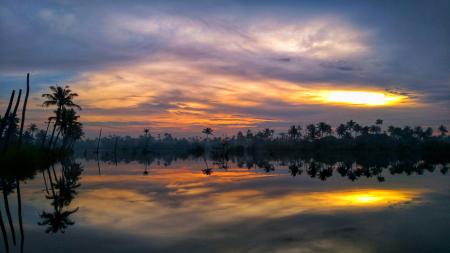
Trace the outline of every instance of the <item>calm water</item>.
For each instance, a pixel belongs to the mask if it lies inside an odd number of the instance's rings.
[[[155,160],[150,164],[134,162],[116,164],[78,159],[73,163],[63,167],[59,165],[36,174],[35,178],[21,183],[24,237],[24,252],[378,252],[450,252],[450,173],[443,174],[439,167],[429,170],[415,171],[409,176],[404,173],[392,175],[388,168],[380,171],[373,167],[370,177],[353,164],[351,168],[352,173],[341,176],[336,167],[328,168],[316,165],[311,172],[311,164],[300,163],[265,162],[259,165],[239,166],[231,161],[226,164],[202,160],[178,160],[169,165]],[[18,224],[16,195],[15,191],[8,195],[16,237],[20,241]],[[20,247],[12,245],[11,233],[6,217],[4,201],[1,208],[9,242],[10,252],[20,252]],[[2,241],[0,252],[6,252]]]

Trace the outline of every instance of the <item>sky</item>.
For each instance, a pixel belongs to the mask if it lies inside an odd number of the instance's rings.
[[[363,124],[372,124],[378,118],[384,119],[385,125],[417,125],[437,127],[441,124],[450,126],[450,14],[450,1],[256,1],[10,1],[0,0],[0,107],[3,111],[11,90],[25,87],[26,73],[31,73],[31,98],[28,122],[36,122],[42,127],[53,108],[43,108],[41,94],[47,91],[50,85],[68,85],[80,95],[74,100],[84,108],[80,113],[88,137],[102,128],[109,134],[141,134],[144,128],[149,128],[152,133],[170,132],[180,136],[200,135],[203,127],[212,127],[218,135],[232,134],[239,130],[272,128],[279,132],[284,131],[292,124],[306,124],[324,121],[333,125],[353,119]]]

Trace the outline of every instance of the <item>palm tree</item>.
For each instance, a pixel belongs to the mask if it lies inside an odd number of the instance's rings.
[[[374,134],[379,134],[381,132],[381,128],[377,125],[373,125],[369,127],[369,131]]]
[[[433,129],[430,127],[428,127],[424,132],[424,139],[430,138],[433,134]]]
[[[360,124],[356,123],[353,128],[354,134],[355,132],[355,137],[360,133],[362,132],[363,128]]]
[[[31,134],[34,139],[35,134],[38,130],[37,125],[35,123],[31,123],[28,128],[28,130]]]
[[[206,135],[206,139],[208,140],[209,139],[209,135],[212,135],[213,134],[213,130],[210,128],[208,127],[204,129],[203,128],[202,133]]]
[[[315,139],[318,135],[319,134],[318,130],[314,124],[311,124],[307,126],[308,136],[311,139]]]
[[[294,125],[293,125],[289,128],[288,133],[289,137],[294,140],[298,138],[299,134],[299,132],[298,128]]]
[[[347,130],[350,130],[348,131],[353,132],[354,128],[356,124],[356,122],[352,120],[348,121],[346,124]]]
[[[383,120],[381,119],[377,119],[375,123],[377,125],[381,126],[383,124]]]
[[[61,116],[63,109],[70,108],[76,108],[80,110],[83,109],[79,105],[74,103],[73,99],[79,95],[77,93],[73,93],[69,86],[62,87],[57,85],[57,86],[49,86],[51,93],[42,94],[42,97],[46,99],[43,103],[43,106],[48,107],[52,106],[56,106],[58,108],[55,112],[56,116],[56,120],[53,128],[51,137],[49,143],[49,147],[51,146],[56,129],[57,126],[60,122]]]
[[[346,125],[342,124],[340,124],[336,129],[336,134],[340,137],[348,136],[347,127]]]
[[[440,125],[438,129],[439,133],[440,131],[440,136],[442,137],[446,136],[446,135],[448,132],[447,128],[443,125]]]
[[[144,128],[145,138],[145,145],[144,152],[147,152],[148,150],[148,140],[149,130],[150,132],[149,128]]]
[[[414,127],[414,131],[413,129],[415,137],[419,139],[423,139],[424,137],[424,131],[422,127],[421,126],[418,126]]]
[[[64,137],[63,142],[63,144],[61,148],[65,147],[69,139],[77,140],[78,136],[79,129],[80,131],[82,127],[82,123],[78,122],[79,117],[73,109],[63,109],[60,122],[59,131],[55,141],[56,142],[60,133],[62,133]]]
[[[378,132],[381,132],[383,123],[383,120],[381,119],[377,119],[375,122],[375,123],[378,127],[380,131]]]
[[[323,135],[330,135],[332,133],[332,129],[330,125],[326,123],[322,122],[319,122],[317,125],[317,127],[320,137],[323,137]]]
[[[265,128],[267,129],[264,129],[263,134],[264,138],[269,139],[273,136],[274,132],[274,130],[269,128]]]

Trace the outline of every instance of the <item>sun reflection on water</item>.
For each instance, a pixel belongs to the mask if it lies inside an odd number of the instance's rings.
[[[384,190],[361,190],[363,191],[350,192],[346,192],[335,196],[334,201],[340,205],[353,206],[380,206],[407,202],[412,200],[417,193],[410,191]]]

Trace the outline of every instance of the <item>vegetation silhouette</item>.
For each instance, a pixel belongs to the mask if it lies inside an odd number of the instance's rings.
[[[8,196],[15,192],[17,199],[17,207],[18,227],[20,242],[20,252],[24,251],[25,232],[23,228],[21,187],[21,181],[33,179],[40,170],[44,178],[46,193],[53,193],[47,197],[52,198],[55,209],[54,213],[42,213],[44,219],[43,224],[51,224],[53,232],[58,225],[60,230],[74,223],[67,219],[73,213],[78,209],[63,211],[61,207],[66,207],[77,193],[73,190],[79,186],[77,182],[80,172],[72,164],[70,169],[64,168],[61,177],[57,177],[53,169],[53,178],[49,177],[48,183],[44,173],[46,169],[50,175],[49,167],[53,167],[55,163],[67,164],[67,158],[73,151],[74,143],[84,135],[82,125],[79,121],[79,116],[74,108],[81,110],[80,106],[74,103],[72,99],[78,95],[72,92],[68,86],[63,87],[55,86],[50,87],[51,93],[41,95],[46,99],[42,106],[57,106],[53,116],[48,117],[46,129],[38,129],[37,124],[32,123],[25,129],[26,114],[30,87],[30,75],[27,74],[25,94],[21,108],[21,118],[18,117],[20,105],[22,101],[22,91],[20,88],[16,96],[16,90],[12,91],[4,115],[0,117],[0,188],[6,216],[6,223],[3,218],[3,213],[0,209],[0,223],[5,251],[9,253],[11,246],[17,246],[16,230],[13,220]],[[52,123],[52,134],[48,138],[48,133]],[[7,234],[6,225],[11,235]],[[12,244],[8,243],[10,237]]]
[[[286,132],[282,132],[275,135],[275,130],[267,128],[254,134],[250,129],[245,135],[240,130],[236,135],[229,137],[219,137],[209,138],[213,131],[210,127],[203,129],[202,133],[205,133],[206,137],[176,138],[166,132],[163,138],[154,138],[147,129],[143,130],[145,134],[137,137],[111,135],[97,140],[85,139],[76,143],[77,152],[95,149],[95,144],[102,147],[102,156],[109,157],[114,153],[115,163],[120,162],[121,158],[142,160],[142,157],[148,155],[152,156],[197,157],[207,154],[219,154],[241,156],[245,155],[260,156],[269,156],[287,154],[296,156],[308,153],[336,153],[340,154],[355,153],[384,153],[388,155],[394,154],[399,155],[407,153],[431,157],[441,157],[450,156],[450,139],[447,135],[447,128],[441,124],[439,128],[439,134],[434,135],[433,129],[429,127],[425,129],[419,126],[413,127],[408,126],[402,127],[389,126],[383,130],[383,120],[377,119],[373,125],[364,126],[352,120],[338,125],[334,130],[331,125],[324,122],[308,125],[304,128],[299,125],[292,125]]]
[[[80,187],[79,179],[83,170],[81,164],[70,160],[61,162],[61,169],[59,175],[55,172],[54,165],[51,166],[52,172],[47,167],[47,175],[50,186],[49,188],[46,184],[46,191],[47,193],[46,198],[51,200],[51,205],[54,209],[50,212],[44,211],[40,214],[42,221],[37,224],[42,226],[47,226],[45,233],[55,233],[59,232],[64,233],[67,228],[75,224],[70,218],[71,215],[78,211],[78,207],[74,209],[68,210],[67,209],[77,194],[76,188]]]

